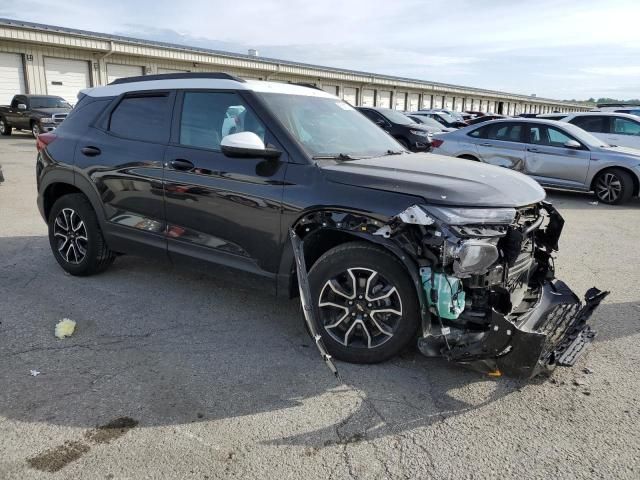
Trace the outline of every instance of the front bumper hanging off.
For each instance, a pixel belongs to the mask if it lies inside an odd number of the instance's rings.
[[[541,373],[552,370],[556,366],[573,366],[586,347],[597,334],[587,323],[593,312],[609,293],[601,291],[594,287],[586,291],[584,304],[563,281],[556,280],[544,284],[538,301],[535,306],[524,313],[514,316],[505,316],[493,310],[489,329],[485,335],[472,343],[464,345],[456,345],[444,353],[448,359],[485,371],[496,371],[509,376],[520,378],[531,378]]]

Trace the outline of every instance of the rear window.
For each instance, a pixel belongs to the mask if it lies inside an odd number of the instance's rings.
[[[129,139],[159,143],[168,141],[170,128],[171,112],[171,96],[167,93],[159,95],[132,96],[123,98],[111,115],[109,131],[115,134]]]

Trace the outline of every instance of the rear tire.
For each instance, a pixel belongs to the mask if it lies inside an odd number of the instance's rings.
[[[615,169],[609,169],[599,173],[594,180],[594,191],[598,200],[604,203],[613,205],[626,203],[632,199],[634,188],[633,179],[629,173],[623,170]]]
[[[364,242],[350,242],[330,249],[319,258],[309,272],[309,281],[315,313],[316,328],[322,337],[328,350],[335,358],[354,363],[375,363],[384,361],[396,355],[415,339],[419,321],[419,306],[415,288],[403,264],[392,254],[380,247]]]
[[[87,276],[104,271],[115,260],[115,254],[108,248],[99,225],[96,215],[88,199],[82,194],[68,194],[58,199],[54,204],[49,215],[48,223],[49,231],[49,241],[54,256],[62,268],[70,274],[78,276]]]
[[[7,121],[3,118],[0,118],[0,135],[3,136],[10,136],[12,132],[12,127],[5,122]]]

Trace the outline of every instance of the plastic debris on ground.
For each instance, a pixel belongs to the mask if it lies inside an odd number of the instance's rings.
[[[596,207],[599,203],[598,201],[593,201],[588,203],[591,205],[596,205]]]
[[[67,318],[65,318],[56,324],[55,329],[55,338],[62,339],[66,337],[70,336],[75,332],[76,322]]]
[[[41,372],[40,372],[36,370],[30,370],[30,375],[35,377],[39,375],[40,375]]]

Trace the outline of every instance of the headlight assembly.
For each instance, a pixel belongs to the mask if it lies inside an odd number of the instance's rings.
[[[516,210],[512,208],[455,208],[428,206],[427,211],[449,225],[465,225],[474,224],[478,225],[487,224],[491,225],[502,224],[512,224],[516,215]]]
[[[456,275],[461,278],[473,274],[483,274],[498,260],[499,256],[498,249],[494,244],[477,240],[468,240],[463,242],[452,252],[454,257],[453,268]]]

